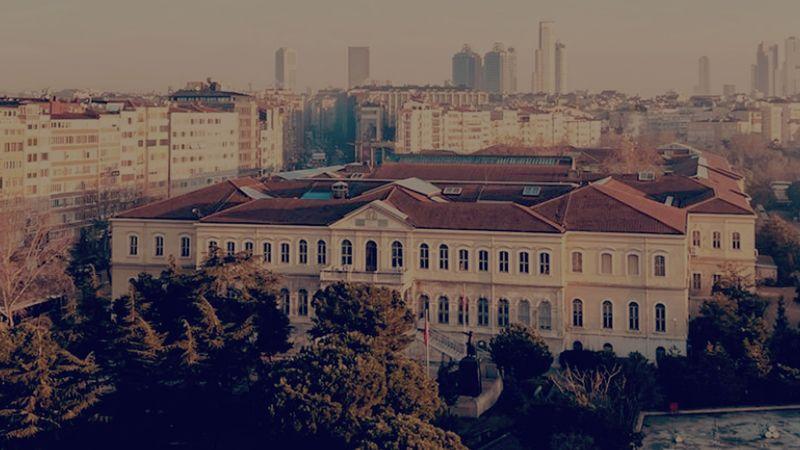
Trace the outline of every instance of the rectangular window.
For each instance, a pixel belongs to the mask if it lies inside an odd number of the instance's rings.
[[[525,274],[529,273],[529,253],[527,252],[520,252],[519,255],[519,272]]]
[[[459,270],[462,271],[468,271],[469,269],[469,251],[466,249],[460,249],[459,252]]]
[[[695,291],[700,291],[702,288],[702,275],[699,273],[693,273],[692,276],[692,289]]]
[[[419,263],[420,269],[429,269],[429,259],[430,257],[429,252],[429,248],[427,244],[422,244],[420,247]]]
[[[479,253],[479,261],[478,270],[482,272],[487,272],[489,269],[489,252],[485,250],[480,250]]]
[[[138,254],[138,236],[130,236],[129,239],[129,255],[132,256],[137,256]]]
[[[269,263],[273,262],[272,261],[272,248],[271,243],[267,242],[263,242],[263,254],[264,262]]]
[[[539,253],[539,275],[550,275],[551,269],[551,265],[550,254],[545,252]]]
[[[583,260],[582,256],[583,256],[581,252],[572,252],[572,273],[583,273]]]
[[[181,257],[182,257],[186,258],[190,256],[191,252],[191,242],[189,237],[185,236],[181,238]]]
[[[163,236],[156,236],[155,239],[155,256],[163,256],[164,254],[164,240]]]
[[[318,265],[323,265],[327,264],[327,250],[326,241],[320,240],[317,245],[317,261]]]
[[[656,255],[654,259],[654,275],[657,277],[666,277],[666,257],[662,255]]]
[[[439,270],[449,270],[449,249],[446,245],[441,245],[439,249]]]
[[[721,234],[722,233],[714,231],[712,235],[712,245],[714,249],[720,249],[721,247]]]
[[[628,275],[633,276],[638,276],[640,272],[639,267],[639,256],[635,254],[629,254],[627,257],[627,265]]]
[[[290,245],[287,243],[281,243],[280,246],[281,253],[280,255],[281,259],[281,263],[288,264],[290,261]]]
[[[611,253],[602,253],[601,256],[601,274],[612,274],[613,268],[613,261]]]
[[[499,272],[504,273],[509,272],[509,253],[506,251],[499,252],[498,268]]]

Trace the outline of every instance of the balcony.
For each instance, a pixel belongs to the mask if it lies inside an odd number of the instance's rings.
[[[396,268],[385,270],[380,269],[373,271],[360,270],[352,266],[341,266],[339,267],[328,267],[323,269],[320,273],[320,282],[325,283],[345,282],[354,283],[362,283],[386,286],[398,289],[405,288],[410,281],[411,277],[405,268]]]

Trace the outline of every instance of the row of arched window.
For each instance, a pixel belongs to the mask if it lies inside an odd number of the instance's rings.
[[[304,317],[309,315],[309,294],[307,290],[303,289],[299,289],[297,292],[297,296],[294,304],[293,304],[289,289],[283,288],[280,292],[278,300],[278,305],[282,312],[288,316],[296,315],[299,316]]]
[[[722,249],[722,233],[719,231],[712,231],[711,236],[711,245],[713,249]],[[741,234],[738,232],[733,232],[730,236],[730,249],[735,250],[741,250]],[[692,246],[698,248],[703,246],[702,234],[700,230],[692,230]]]
[[[599,269],[599,273],[605,275],[611,275],[615,273],[613,252],[605,251],[600,253]],[[628,253],[625,259],[626,265],[626,274],[629,276],[639,276],[641,272],[640,256],[635,253]],[[653,255],[652,274],[656,277],[665,277],[667,270],[667,262],[666,255],[662,254]],[[584,273],[584,254],[580,251],[573,251],[571,254],[571,271],[574,273]]]
[[[431,321],[442,324],[490,326],[491,301],[485,297],[480,297],[476,302],[477,312],[475,319],[470,319],[470,301],[464,297],[459,297],[452,301],[446,296],[439,296],[435,305],[431,306],[430,297],[426,295],[420,295],[418,309],[420,318],[428,317]],[[552,306],[549,300],[541,300],[536,308],[536,326],[542,330],[552,330]],[[508,299],[500,298],[497,302],[495,309],[495,319],[497,327],[506,327],[511,323],[510,310],[510,303]],[[531,302],[524,299],[518,301],[516,322],[528,326],[532,325],[531,320]]]
[[[551,253],[547,251],[539,251],[536,257],[535,266],[533,264],[530,251],[520,251],[516,253],[515,270],[519,274],[537,273],[541,275],[551,275],[552,261]],[[436,250],[437,262],[436,267],[440,270],[451,270],[451,256],[450,247],[446,244],[440,244]],[[459,271],[470,271],[473,263],[470,249],[459,248],[453,266]],[[512,272],[511,252],[500,249],[497,253],[497,272],[502,273],[508,273]],[[418,267],[424,270],[431,269],[431,248],[426,242],[419,245],[419,256]],[[490,271],[490,252],[486,250],[477,250],[477,272],[486,272]]]
[[[162,234],[157,234],[153,236],[152,256],[157,257],[161,257],[165,256],[165,236]],[[179,239],[179,244],[178,255],[182,258],[187,258],[191,257],[191,238],[187,235],[182,235]],[[139,256],[140,252],[140,237],[136,234],[128,234],[128,256]]]
[[[603,329],[613,329],[615,317],[614,306],[610,300],[604,300],[601,305],[601,324]],[[636,301],[628,302],[627,329],[631,331],[640,331],[640,306]],[[656,332],[666,332],[667,323],[666,310],[666,306],[661,303],[657,303],[654,307],[654,328]],[[572,327],[581,328],[584,326],[584,302],[580,299],[574,299],[572,302]]]

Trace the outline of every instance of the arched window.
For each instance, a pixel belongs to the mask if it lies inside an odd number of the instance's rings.
[[[739,232],[733,232],[732,235],[731,246],[733,250],[740,250],[741,248],[741,236]]]
[[[317,245],[317,265],[327,265],[327,248],[326,241],[322,240],[318,240]]]
[[[226,241],[226,252],[227,256],[233,256],[236,252],[236,243],[232,241],[228,241],[227,243]]]
[[[551,303],[545,300],[540,303],[538,309],[538,323],[541,330],[552,330],[552,310]]]
[[[458,310],[458,325],[469,325],[469,299],[463,296],[459,297]]]
[[[188,236],[182,236],[180,239],[180,253],[181,257],[186,258],[191,257],[191,238]]]
[[[300,289],[298,292],[298,316],[308,316],[308,306],[309,308],[308,292],[304,289]]]
[[[429,269],[430,252],[428,244],[423,243],[420,245],[419,260],[419,269]]]
[[[576,251],[572,253],[571,257],[572,265],[572,273],[583,273],[583,253]]]
[[[572,303],[572,323],[573,327],[583,327],[583,302],[579,299],[574,299]]]
[[[392,254],[391,253],[392,268],[401,268],[404,266],[403,247],[402,243],[398,241],[394,241],[391,248]]]
[[[424,318],[429,315],[429,309],[430,305],[428,296],[423,294],[419,298],[419,306],[418,315],[420,319]]]
[[[602,320],[603,328],[609,329],[613,329],[613,304],[607,300],[602,303]]]
[[[663,255],[656,255],[654,258],[654,276],[659,277],[666,277],[666,257]]]
[[[655,305],[655,332],[666,332],[666,308],[664,304],[659,303]]]
[[[365,249],[366,253],[365,258],[365,270],[368,272],[374,272],[378,270],[378,249],[377,245],[374,241],[370,240],[366,242]]]
[[[509,272],[509,253],[506,251],[499,251],[498,268],[498,272],[505,273]]]
[[[698,230],[693,230],[692,233],[692,246],[695,247],[701,247],[701,232]]]
[[[640,260],[639,255],[635,254],[627,254],[627,271],[628,275],[633,276],[638,276],[640,273]]]
[[[522,324],[528,326],[530,325],[530,302],[524,299],[519,301],[518,308],[518,321]]]
[[[280,303],[281,309],[285,315],[289,316],[291,309],[290,296],[289,289],[283,288],[280,292]]]
[[[611,253],[601,253],[601,263],[600,272],[603,274],[612,274],[613,270],[613,258]]]
[[[720,249],[721,247],[721,233],[715,230],[712,234],[712,245],[714,249]]]
[[[272,246],[270,242],[263,242],[262,246],[264,262],[268,263],[272,263]]]
[[[488,326],[489,322],[489,303],[488,299],[484,298],[479,298],[478,303],[478,326]]]
[[[500,327],[507,327],[509,324],[509,301],[506,299],[501,299],[498,301],[498,305],[497,312],[498,312],[497,319],[497,325]]]
[[[529,273],[529,254],[527,251],[523,251],[518,254],[518,267],[519,273],[525,274]]]
[[[613,353],[614,351],[613,346],[609,343],[605,343],[603,346],[603,351],[609,353]]]
[[[160,235],[156,235],[154,238],[154,255],[158,257],[164,256],[164,237]]]
[[[465,249],[459,249],[459,256],[458,265],[460,271],[469,271],[469,250]]]
[[[449,247],[442,243],[439,247],[439,270],[449,270]]]
[[[579,341],[574,341],[572,345],[572,350],[577,351],[582,351],[583,349],[583,344]]]
[[[281,263],[288,264],[290,261],[290,247],[289,243],[281,243],[280,246],[280,253]]]
[[[541,252],[539,255],[539,275],[550,275],[551,267],[551,258],[550,253],[546,252]]]
[[[664,358],[666,355],[666,351],[664,347],[659,346],[656,350],[656,360],[657,362]]]
[[[218,252],[219,247],[217,241],[213,240],[209,240],[208,243],[208,250],[209,256],[214,255]]]
[[[298,244],[298,256],[300,264],[308,264],[308,245],[306,240],[300,240]]]
[[[352,243],[346,239],[341,242],[341,264],[344,266],[349,266],[353,264],[353,250]]]
[[[245,253],[249,256],[252,256],[254,249],[254,245],[252,241],[245,241],[244,244],[244,249]]]
[[[630,302],[628,306],[629,329],[635,331],[639,331],[639,307],[638,303],[634,302]]]
[[[479,258],[478,266],[478,270],[482,272],[487,272],[489,269],[489,252],[486,250],[480,250],[478,253],[478,260]]]
[[[440,296],[438,302],[438,323],[443,324],[449,324],[449,311],[450,313],[449,299],[445,296]]]
[[[137,235],[130,235],[129,238],[129,255],[132,256],[137,256],[138,254],[138,247],[139,239]]]

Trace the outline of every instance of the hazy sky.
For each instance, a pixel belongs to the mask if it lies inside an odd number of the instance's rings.
[[[347,45],[370,45],[372,61],[372,78],[400,83],[440,83],[450,78],[450,57],[466,42],[481,53],[488,51],[495,40],[518,48],[519,87],[529,89],[533,50],[537,44],[538,20],[556,20],[556,35],[567,45],[570,87],[594,90],[613,89],[649,95],[671,88],[687,92],[697,83],[697,59],[704,54],[710,57],[714,91],[720,91],[722,83],[733,83],[742,91],[749,87],[749,72],[759,40],[782,42],[789,35],[800,35],[800,0],[371,0],[0,0],[0,91],[76,87],[162,91],[209,75],[237,88],[263,87],[273,82],[275,49],[286,45],[298,50],[298,84],[302,87],[345,86]]]

